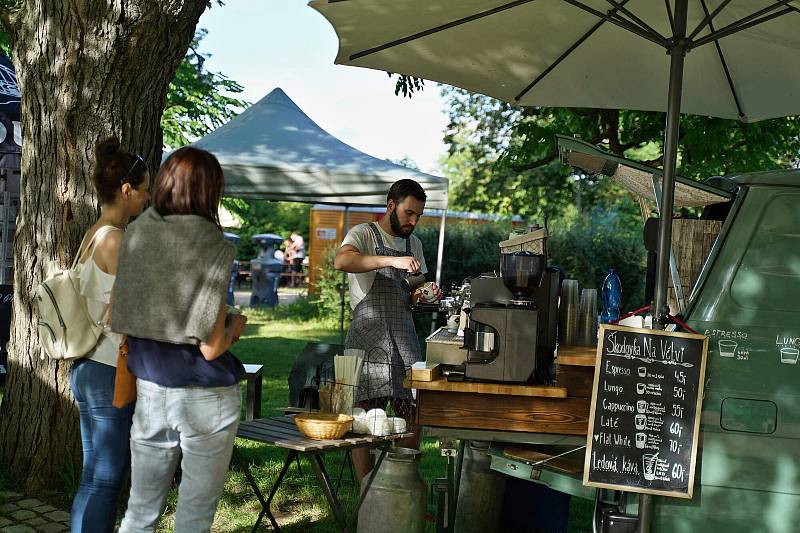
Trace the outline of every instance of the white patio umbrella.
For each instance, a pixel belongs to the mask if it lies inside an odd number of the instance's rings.
[[[666,291],[680,112],[736,119],[747,122],[800,113],[800,31],[800,2],[781,0],[448,0],[313,0],[310,5],[328,19],[337,32],[340,47],[335,63],[378,69],[437,81],[492,96],[517,105],[630,109],[666,112],[659,251],[655,297],[655,309],[659,324],[666,313]]]

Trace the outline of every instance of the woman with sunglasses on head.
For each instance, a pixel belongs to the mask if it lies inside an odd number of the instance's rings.
[[[118,408],[113,406],[116,367],[119,353],[120,336],[105,328],[95,348],[88,354],[74,363],[71,373],[71,388],[79,410],[83,457],[83,467],[79,488],[72,503],[71,524],[73,533],[111,532],[114,528],[120,490],[129,465],[129,435],[134,405]],[[95,321],[107,323],[112,289],[117,271],[119,251],[124,229],[131,217],[140,214],[149,197],[149,169],[140,157],[121,149],[119,139],[112,137],[99,143],[96,148],[96,160],[93,179],[100,203],[100,217],[85,235],[80,248],[80,289],[87,302],[88,311]]]
[[[175,532],[198,533],[209,532],[226,477],[241,412],[240,380],[244,377],[244,367],[228,350],[245,328],[245,316],[227,313],[226,298],[231,266],[236,248],[224,239],[218,218],[218,209],[223,189],[223,172],[216,158],[209,153],[189,146],[175,151],[161,167],[155,179],[152,204],[130,227],[121,246],[119,272],[114,294],[113,323],[115,331],[128,336],[128,367],[136,375],[137,400],[131,433],[132,483],[128,506],[120,532],[153,532],[160,517],[179,460],[182,472],[175,518]]]

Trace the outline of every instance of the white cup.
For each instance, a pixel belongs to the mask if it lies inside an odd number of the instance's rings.
[[[434,288],[434,282],[427,282],[420,287],[422,294],[422,300],[426,303],[435,303],[438,299],[435,293]]]

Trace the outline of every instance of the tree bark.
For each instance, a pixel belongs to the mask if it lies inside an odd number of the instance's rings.
[[[162,141],[160,122],[169,83],[188,47],[207,0],[24,0],[19,8],[0,17],[12,37],[14,62],[22,97],[22,122],[23,138],[21,199],[14,246],[15,266],[13,322],[9,350],[9,374],[0,417],[0,464],[16,478],[23,490],[70,486],[80,471],[80,444],[77,411],[69,387],[70,363],[41,360],[32,295],[53,259],[62,267],[70,262],[86,229],[98,218],[98,204],[91,182],[95,142],[112,134],[119,136],[124,148],[142,155],[154,170],[160,160]]]

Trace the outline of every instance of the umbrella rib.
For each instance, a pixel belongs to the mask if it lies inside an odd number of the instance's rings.
[[[623,6],[624,5],[614,0],[605,0],[610,4],[616,8],[621,12],[625,14],[630,18],[632,22],[638,24],[642,29],[660,37],[661,39],[665,40],[667,39],[656,30]],[[619,19],[628,21],[620,16]]]
[[[600,20],[565,51],[514,98],[515,102],[519,102],[527,93],[554,69],[576,49],[606,22],[606,20]],[[609,15],[616,13],[616,8],[609,10]],[[620,5],[623,6],[630,0],[623,0]]]
[[[349,60],[354,60],[424,37],[464,24],[528,3],[536,0],[516,0],[516,1],[501,5],[486,11],[477,13],[419,32],[388,42],[378,46],[354,53],[349,56]]]
[[[673,14],[672,9],[669,3],[669,0],[665,0],[665,4],[669,22],[670,23],[671,31],[674,36],[676,32],[674,18]]]
[[[642,37],[662,47],[667,48],[666,40],[658,34],[653,35],[636,25],[624,19],[615,18],[611,15],[604,13],[584,4],[577,0],[562,0],[572,5],[595,16]]]
[[[712,34],[714,30],[711,24],[713,20],[731,0],[723,0],[720,4],[714,11],[709,14],[708,9],[707,9],[703,0],[700,1],[703,2],[703,6],[706,13],[706,17],[702,20],[692,33],[689,35],[688,40],[693,40],[702,29],[707,25],[710,27]]]
[[[740,119],[744,119],[745,117],[736,91],[733,82],[729,69],[720,45],[719,41],[715,41],[715,45],[726,79],[737,109]],[[707,22],[709,28],[712,33],[715,31],[714,26],[712,21],[713,17],[709,17],[709,12],[707,7],[706,0],[700,0],[700,2],[706,15]],[[723,5],[728,2],[723,2]]]
[[[759,18],[754,19],[752,15],[733,23],[690,44],[687,48],[693,49],[747,29],[764,23],[787,14],[796,12],[795,8],[790,6],[780,11],[767,14]],[[761,11],[771,11],[780,6],[792,0],[780,0],[782,1]]]

